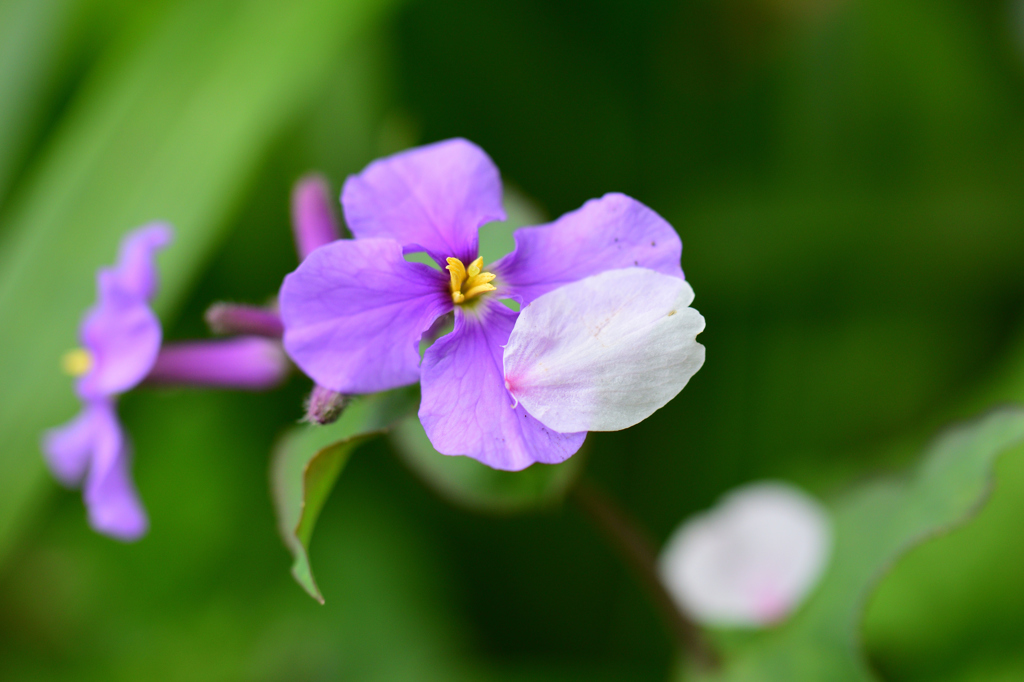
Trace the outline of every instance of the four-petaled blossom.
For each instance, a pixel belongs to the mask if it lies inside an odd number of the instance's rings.
[[[116,266],[98,270],[98,302],[87,314],[80,328],[82,347],[65,354],[62,363],[66,372],[77,377],[75,390],[84,407],[70,423],[48,431],[43,437],[42,448],[53,474],[68,487],[82,484],[90,522],[95,530],[124,541],[137,539],[145,533],[149,523],[130,474],[131,447],[116,415],[116,397],[144,382],[158,384],[185,384],[261,390],[277,384],[288,374],[288,363],[277,341],[249,336],[219,341],[170,344],[161,348],[162,334],[160,323],[149,304],[157,285],[155,254],[169,243],[172,231],[164,224],[152,224],[131,232],[123,241]]]
[[[814,499],[786,483],[763,482],[746,485],[727,494],[716,508],[686,521],[668,540],[659,560],[662,579],[681,607],[695,619],[708,625],[742,627],[762,627],[780,621],[796,608],[819,580],[831,551],[831,526],[828,515]]]
[[[522,305],[525,315],[558,288],[611,271],[631,268],[655,276],[645,284],[668,288],[652,297],[658,318],[669,316],[685,284],[680,264],[682,244],[672,227],[652,210],[623,194],[607,194],[549,224],[517,230],[514,251],[486,268],[478,254],[478,228],[504,218],[501,177],[490,158],[474,144],[457,138],[415,149],[371,163],[363,172],[348,179],[341,194],[345,218],[355,239],[335,241],[313,251],[285,280],[280,295],[285,349],[298,366],[321,386],[346,394],[377,392],[420,381],[422,393],[419,417],[433,445],[440,453],[471,456],[497,469],[518,470],[537,462],[559,463],[578,451],[593,420],[547,422],[528,408],[531,401],[541,407],[552,397],[551,386],[539,386],[528,370],[540,347],[512,359],[518,374],[507,377],[505,348],[520,315],[499,301],[510,298]],[[614,394],[584,386],[587,368],[564,371],[561,385],[576,397]],[[454,310],[454,329],[418,355],[419,342],[436,321]],[[704,358],[692,338],[674,346],[691,360],[672,365],[689,377]],[[411,252],[425,252],[447,272],[403,258]],[[644,343],[646,331],[662,328],[640,313],[638,342]],[[549,304],[548,309],[573,309],[576,292]],[[594,290],[609,294],[617,283],[600,280]],[[627,326],[635,313],[627,310],[619,318]],[[582,341],[576,328],[576,340],[562,345],[564,351]],[[633,304],[642,303],[644,292],[634,290]],[[589,377],[610,378],[607,367]],[[663,395],[648,404],[667,402]]]

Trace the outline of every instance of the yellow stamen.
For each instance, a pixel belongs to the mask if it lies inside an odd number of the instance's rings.
[[[466,270],[461,260],[450,256],[447,260],[448,264],[446,268],[450,273],[450,289],[453,294],[460,291],[462,284],[466,278]],[[456,299],[455,303],[462,302]]]
[[[464,297],[467,299],[471,299],[479,295],[489,291],[493,291],[497,288],[492,285],[487,283],[485,283],[471,287],[465,292]]]
[[[478,256],[466,269],[461,260],[450,256],[447,260],[447,269],[450,274],[450,290],[454,304],[460,304],[484,293],[497,289],[490,282],[495,279],[495,274],[487,272],[482,272],[483,258]]]
[[[92,367],[94,363],[94,359],[90,352],[83,348],[76,348],[64,354],[61,359],[61,368],[67,374],[73,377],[78,377],[87,373]]]

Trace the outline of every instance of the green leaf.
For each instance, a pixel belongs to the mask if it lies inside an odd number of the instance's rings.
[[[47,482],[37,442],[42,431],[71,417],[76,408],[69,380],[57,370],[60,354],[76,344],[76,326],[93,297],[95,269],[114,260],[119,239],[129,229],[156,218],[170,221],[176,229],[176,241],[161,257],[162,288],[156,309],[163,314],[174,309],[220,239],[257,166],[282,131],[301,113],[339,65],[357,57],[346,52],[390,3],[373,0],[298,0],[289,3],[192,0],[160,10],[107,50],[86,78],[37,160],[0,217],[0,383],[8,399],[0,400],[0,479],[5,493],[0,497],[0,558]]]
[[[1024,409],[1006,408],[948,431],[931,447],[917,470],[906,480],[891,479],[871,484],[842,499],[835,507],[836,546],[829,569],[811,601],[789,621],[776,629],[730,640],[726,632],[721,638],[725,662],[721,669],[709,675],[686,671],[682,676],[708,682],[764,682],[802,680],[828,680],[832,682],[863,682],[876,680],[860,651],[859,630],[864,607],[871,591],[890,566],[916,544],[968,521],[985,501],[992,487],[992,468],[998,456],[1024,440]]]
[[[351,453],[362,443],[386,432],[389,426],[414,410],[419,402],[416,389],[405,388],[355,399],[336,422],[327,426],[305,425],[292,429],[282,437],[275,449],[270,468],[271,488],[280,534],[294,558],[292,573],[297,582],[320,603],[325,602],[313,576],[308,553],[313,531],[318,517]]]
[[[522,471],[512,472],[495,470],[469,457],[442,455],[433,448],[418,419],[414,417],[401,422],[389,435],[397,455],[425,484],[446,500],[473,511],[502,514],[530,511],[551,506],[562,500],[582,470],[585,462],[585,452],[578,453],[565,462],[557,465],[536,464]]]

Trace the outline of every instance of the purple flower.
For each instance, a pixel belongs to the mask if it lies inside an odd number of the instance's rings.
[[[116,416],[114,398],[143,381],[157,359],[162,337],[160,324],[148,303],[156,289],[155,253],[169,243],[172,233],[166,225],[154,224],[136,230],[124,239],[116,267],[101,269],[98,274],[98,303],[88,312],[80,330],[83,347],[70,352],[63,357],[64,370],[77,377],[75,390],[83,405],[81,413],[69,424],[47,432],[44,437],[43,449],[53,474],[66,485],[76,485],[84,479],[84,497],[92,526],[98,531],[123,540],[136,539],[146,532],[148,521],[130,476],[130,451]]]
[[[254,389],[268,388],[282,381],[289,367],[277,341],[254,337],[161,346],[162,334],[160,323],[149,304],[157,285],[155,254],[169,243],[172,231],[164,224],[152,224],[133,231],[123,240],[117,265],[98,270],[98,302],[87,314],[80,329],[81,347],[66,354],[61,362],[66,372],[77,377],[75,390],[84,407],[70,423],[46,432],[41,446],[53,474],[67,486],[83,485],[90,523],[97,531],[125,541],[140,538],[147,531],[148,521],[130,474],[131,448],[116,415],[116,397],[143,382],[185,384]]]
[[[502,354],[519,314],[499,301],[510,298],[525,306],[559,287],[612,269],[643,268],[681,280],[681,242],[672,227],[652,210],[625,195],[607,194],[549,224],[517,230],[515,250],[486,268],[478,256],[477,230],[486,223],[504,219],[501,178],[489,156],[466,140],[456,139],[414,149],[371,163],[361,174],[348,178],[342,194],[343,213],[355,239],[335,241],[316,250],[284,281],[280,297],[285,349],[298,366],[321,385],[342,393],[370,393],[421,381],[420,419],[435,448],[441,453],[469,455],[497,469],[518,470],[537,462],[558,463],[577,452],[586,432],[561,433],[539,421],[506,391]],[[421,363],[417,345],[436,319],[455,310],[454,330],[427,348]],[[403,258],[410,252],[425,252],[448,272]]]

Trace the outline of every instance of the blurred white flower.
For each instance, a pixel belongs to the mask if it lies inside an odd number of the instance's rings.
[[[659,559],[659,570],[668,590],[687,613],[703,624],[728,627],[762,627],[782,620],[797,607],[819,580],[831,551],[831,524],[826,512],[817,501],[791,485],[779,482],[760,482],[743,486],[725,495],[717,507],[687,520],[669,538]]]

